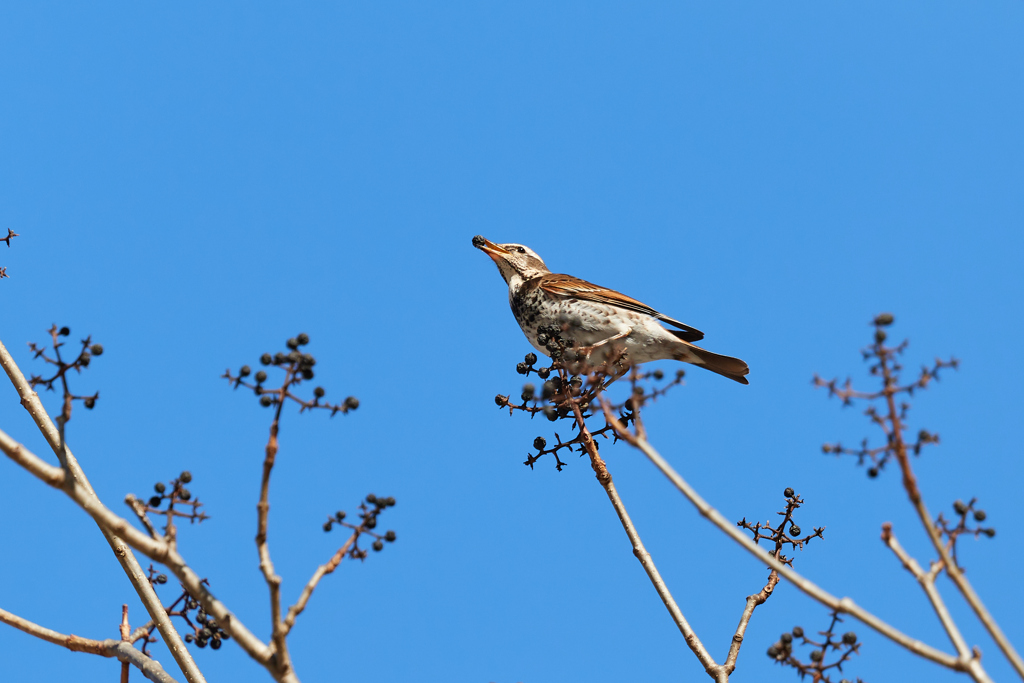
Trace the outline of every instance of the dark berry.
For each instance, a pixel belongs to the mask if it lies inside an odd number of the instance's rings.
[[[780,653],[780,649],[778,644],[773,644],[768,648],[767,653],[769,657],[774,658],[778,657]]]
[[[260,358],[261,364],[265,365],[270,365],[273,361],[273,357],[268,353],[264,353]]]
[[[855,632],[850,631],[845,633],[842,638],[842,642],[847,645],[854,645],[857,641],[857,636]]]
[[[89,397],[84,400],[84,406],[88,409],[93,409],[95,405],[95,400],[93,397]]]
[[[79,363],[84,367],[88,367],[91,361],[91,356],[87,353],[83,353],[79,359]]]
[[[379,540],[376,540],[372,545],[373,550],[378,552],[382,550],[384,546],[383,542]]]
[[[215,650],[220,649],[222,642],[220,636],[214,635],[210,641],[210,647]]]
[[[789,528],[789,533],[791,537],[799,537],[802,531],[800,527],[794,524]]]
[[[191,494],[189,490],[183,487],[179,489],[178,495],[182,501],[186,501],[190,500]]]
[[[289,338],[286,343],[286,345],[289,349],[296,350],[299,345],[299,341],[295,338]]]
[[[313,379],[314,375],[313,370],[307,368],[303,369],[301,373],[304,379],[309,380]]]
[[[955,512],[959,515],[963,516],[967,514],[968,510],[968,506],[958,499],[953,505]]]
[[[872,467],[867,470],[867,474],[869,478],[875,478],[878,476],[879,472],[878,468]]]
[[[550,375],[550,368],[542,368],[537,371],[537,375],[542,379],[547,379]]]
[[[528,374],[529,368],[527,364],[523,362],[519,362],[516,367],[517,374],[524,374],[522,375]]]
[[[889,313],[882,313],[875,317],[874,321],[873,321],[876,326],[886,326],[891,325],[894,321],[894,316]]]
[[[374,504],[377,502],[377,497],[372,493],[371,493],[367,495],[365,499],[367,503]]]
[[[385,505],[390,507],[395,505],[396,501],[394,497],[392,496],[388,496],[384,501]]]
[[[335,513],[335,519],[339,522],[340,522],[344,520],[346,516],[346,512],[344,511],[340,511],[340,510]]]
[[[166,489],[166,485],[162,482],[157,482],[154,486],[154,490],[158,493],[163,494]]]
[[[794,496],[795,492],[793,488],[789,487],[787,487],[784,491],[784,495],[786,498],[790,498]]]
[[[315,397],[320,398],[322,398],[325,394],[325,390],[321,387],[316,387],[313,392]]]
[[[881,329],[876,329],[874,337],[876,342],[880,344],[886,340],[887,336],[886,332]]]
[[[542,386],[541,395],[544,400],[548,399],[552,397],[557,391],[556,384],[552,381],[546,381]]]
[[[810,653],[810,659],[814,662],[819,662],[822,660],[823,656],[822,652],[819,650],[815,650]]]
[[[179,480],[183,483],[187,484],[192,481],[192,476],[190,471],[183,471],[179,476]]]
[[[316,359],[310,354],[307,353],[302,355],[301,361],[302,363],[311,367],[316,365]]]
[[[161,573],[162,574],[158,574],[155,578],[155,582],[159,584],[166,584],[168,579],[166,575]]]
[[[534,447],[539,450],[543,450],[546,445],[546,440],[543,436],[539,436],[535,438],[533,443]]]
[[[90,346],[91,353],[95,356],[102,356],[104,349],[101,344],[94,344]]]
[[[388,530],[384,536],[385,540],[389,542],[394,542],[396,539],[396,533],[392,530]]]
[[[323,524],[323,530],[326,532],[330,532],[332,529],[332,522],[333,521],[329,520]]]
[[[376,527],[377,523],[376,518],[372,516],[365,519],[363,525],[368,529],[372,529]]]
[[[996,534],[996,530],[992,528],[988,528],[988,529],[983,530],[983,532],[987,537],[991,538],[995,536]]]
[[[150,507],[159,507],[162,502],[162,498],[159,496],[152,496],[149,500]]]
[[[549,338],[547,334],[540,333],[537,337],[537,343],[542,346],[546,346],[548,344]]]
[[[360,404],[359,400],[352,396],[350,396],[345,399],[344,405],[350,410],[354,410],[358,408]]]
[[[685,377],[685,370],[681,369],[680,369],[675,372],[676,379],[681,379]]]
[[[660,369],[656,369],[652,374],[655,380],[662,380],[664,377],[664,372]]]
[[[249,365],[245,365],[240,368],[239,373],[239,377],[248,377],[251,373],[251,369]]]
[[[65,326],[60,329],[58,333],[61,336],[69,336],[70,334],[70,330],[69,328]]]
[[[781,642],[786,643],[791,643],[793,638],[792,634],[788,633],[783,633],[780,637]]]
[[[981,522],[985,521],[987,516],[984,510],[974,510],[973,516],[976,521]]]
[[[299,345],[304,345],[308,344],[310,340],[308,334],[304,333],[301,333],[295,338]]]
[[[267,372],[261,370],[256,373],[255,378],[256,382],[259,383],[266,381],[267,377]]]
[[[538,359],[535,353],[530,352],[525,356],[524,360],[526,364],[531,366],[535,364]]]
[[[494,399],[496,405],[500,407],[505,406],[508,398],[509,397],[498,394]]]
[[[543,410],[544,416],[550,421],[555,421],[558,419],[558,415],[557,411],[554,407],[550,406],[546,406]]]
[[[804,634],[804,630],[799,626],[795,626],[792,630],[793,636],[797,638],[802,638]]]
[[[193,634],[190,633],[185,635],[184,640],[189,643],[193,642],[194,638]]]
[[[281,352],[276,352],[273,359],[273,363],[279,365],[283,364],[287,361],[287,357]]]
[[[207,638],[201,635],[196,638],[195,643],[199,648],[205,648],[208,642]]]
[[[260,397],[260,404],[264,407],[269,407],[273,404],[273,400],[269,395],[265,395]]]

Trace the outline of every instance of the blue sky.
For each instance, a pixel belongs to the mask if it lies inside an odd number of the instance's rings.
[[[107,351],[74,386],[102,394],[95,411],[75,413],[68,439],[109,506],[189,468],[212,520],[182,533],[181,550],[253,631],[266,638],[268,607],[253,542],[259,465],[270,416],[251,396],[232,392],[218,376],[306,331],[329,399],[357,395],[363,406],[350,416],[285,415],[272,494],[270,544],[290,600],[339,539],[320,530],[325,515],[371,492],[398,498],[385,520],[399,542],[327,578],[294,632],[293,651],[303,681],[351,679],[527,682],[704,677],[657,599],[587,464],[574,459],[562,473],[521,465],[534,437],[551,429],[496,410],[492,396],[519,390],[514,365],[530,349],[514,323],[496,268],[469,244],[473,234],[529,244],[553,267],[619,289],[707,332],[706,347],[750,362],[749,388],[694,370],[684,388],[648,411],[652,441],[728,518],[768,518],[790,485],[806,498],[801,523],[827,526],[826,539],[797,557],[796,566],[833,593],[849,596],[910,634],[950,649],[919,589],[878,540],[880,523],[891,520],[903,544],[924,561],[927,546],[893,472],[870,482],[855,465],[821,455],[820,443],[870,434],[865,418],[811,389],[812,373],[866,378],[859,355],[877,311],[896,313],[895,335],[911,337],[908,366],[955,354],[963,367],[916,400],[911,427],[938,430],[943,441],[914,464],[933,512],[976,494],[999,534],[962,548],[968,575],[1019,648],[1024,632],[1009,593],[1024,557],[1020,512],[1020,355],[1024,197],[1024,8],[1018,3],[796,3],[786,7],[695,3],[425,4],[122,3],[99,6],[42,2],[0,7],[0,225],[23,235],[0,251],[0,336],[29,373],[27,346],[55,322],[103,343]],[[114,637],[122,601],[143,613],[95,527],[72,505],[8,463],[1,463],[0,606],[60,631]],[[716,658],[723,658],[746,596],[762,586],[767,572],[703,521],[638,454],[618,445],[605,453],[621,494],[682,608]],[[782,630],[825,628],[826,612],[783,584],[754,617],[734,681],[792,681],[795,673],[772,666],[764,652]],[[116,665],[0,629],[0,648],[11,680],[111,680]],[[854,625],[866,644],[848,673],[868,680],[955,679]],[[234,646],[196,654],[211,681],[260,679],[265,674]],[[42,454],[45,446],[10,388],[0,394],[1,427]],[[945,581],[951,607],[996,679],[1012,674]]]

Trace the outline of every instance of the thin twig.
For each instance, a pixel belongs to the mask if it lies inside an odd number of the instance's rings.
[[[189,683],[205,683],[205,678],[192,658],[163,608],[162,604],[130,549],[112,529],[101,525],[101,530],[151,618],[155,621],[164,641],[182,672]],[[4,345],[0,341],[0,362],[19,395],[22,403],[65,468],[61,475],[65,492],[72,488],[78,490],[80,498],[101,506],[99,500],[78,463],[42,405],[38,396],[23,375]],[[54,486],[52,474],[43,480]]]
[[[129,642],[113,639],[97,640],[84,638],[73,635],[66,635],[41,626],[0,608],[0,621],[33,636],[75,652],[84,652],[110,658],[115,658],[127,665],[132,665],[139,669],[146,678],[157,683],[176,683],[174,678],[167,674],[158,662],[131,646]]]
[[[357,531],[351,535],[345,543],[332,557],[326,564],[320,565],[304,588],[298,600],[288,610],[282,625],[284,637],[288,634],[294,625],[297,616],[301,614],[321,579],[335,570],[361,533]]]

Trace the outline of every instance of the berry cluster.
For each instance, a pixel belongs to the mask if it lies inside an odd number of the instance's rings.
[[[947,520],[940,512],[936,520],[936,527],[943,536],[948,539],[947,545],[954,563],[961,569],[964,569],[957,558],[957,542],[960,537],[966,535],[977,538],[983,536],[990,538],[994,537],[997,531],[993,528],[980,526],[987,518],[987,513],[982,509],[976,507],[977,499],[973,497],[968,503],[958,500],[953,503],[953,509],[956,516],[956,520]]]
[[[807,638],[804,629],[799,626],[794,627],[791,632],[782,633],[777,641],[768,648],[767,653],[770,658],[781,665],[795,668],[801,679],[810,675],[813,681],[824,683],[833,683],[829,670],[834,669],[841,673],[843,665],[855,654],[859,654],[860,643],[855,632],[849,631],[840,636],[834,632],[837,625],[842,621],[836,613],[832,613],[832,621],[827,631],[818,632],[824,639],[819,641]],[[798,645],[811,648],[807,663],[796,656],[793,648]],[[843,678],[836,683],[850,683],[849,679]],[[857,683],[863,683],[862,679],[856,678]]]
[[[215,650],[220,649],[223,641],[231,637],[220,628],[215,619],[207,614],[199,602],[183,589],[179,596],[169,605],[164,608],[170,617],[176,617],[185,622],[191,632],[184,634],[185,643],[194,643],[200,648],[204,648],[208,645]],[[150,564],[148,580],[155,588],[167,584],[168,578],[164,573],[158,573]],[[156,628],[155,624],[149,626],[143,641],[142,652],[146,653],[148,644],[156,642],[153,632]],[[202,583],[208,585],[208,581],[204,579]]]
[[[91,336],[81,340],[81,348],[75,358],[69,362],[65,361],[61,354],[61,349],[67,343],[62,339],[70,336],[70,330],[67,326],[59,328],[54,324],[48,332],[52,340],[49,347],[29,342],[29,348],[36,358],[42,358],[44,362],[56,367],[54,374],[47,378],[37,375],[31,375],[29,382],[32,387],[43,386],[49,391],[53,391],[56,382],[60,381],[64,397],[63,423],[70,419],[72,401],[82,401],[86,409],[93,409],[99,397],[98,391],[90,396],[73,395],[69,389],[67,377],[69,371],[74,370],[77,374],[89,366],[93,358],[101,356],[104,351],[103,345],[92,342]],[[53,351],[52,357],[46,352]]]
[[[260,369],[253,375],[252,369],[249,365],[243,365],[234,376],[229,369],[221,376],[237,387],[242,386],[253,390],[261,405],[265,407],[278,406],[278,414],[285,401],[292,400],[300,406],[300,412],[313,409],[325,409],[330,411],[332,416],[340,412],[344,414],[359,407],[359,400],[351,395],[338,404],[332,404],[322,400],[326,393],[325,388],[318,386],[313,389],[313,400],[304,400],[293,393],[292,388],[315,377],[314,367],[317,360],[310,354],[299,350],[310,343],[309,336],[303,332],[285,341],[289,352],[265,353],[260,357],[261,366],[278,368],[284,371],[284,377],[280,388],[267,388],[263,385],[268,379],[267,371]],[[245,379],[252,375],[254,382]]]
[[[814,538],[823,538],[824,527],[815,527],[812,534],[804,535],[801,528],[794,519],[794,512],[803,505],[804,501],[790,486],[783,491],[786,502],[785,510],[776,513],[783,518],[778,524],[774,525],[770,522],[750,524],[744,517],[737,525],[753,533],[753,540],[758,544],[763,540],[768,542],[770,553],[783,564],[792,566],[793,559],[782,554],[783,548],[788,545],[794,550],[801,549]]]
[[[867,475],[871,478],[877,477],[884,468],[899,452],[920,454],[924,446],[938,444],[939,436],[927,430],[919,430],[915,441],[905,439],[906,420],[911,407],[908,400],[897,400],[899,396],[912,397],[916,391],[926,389],[933,380],[939,380],[940,371],[946,368],[958,369],[959,361],[953,357],[947,361],[937,359],[932,366],[923,367],[915,380],[905,384],[900,383],[901,366],[899,358],[907,348],[906,340],[896,346],[886,346],[887,335],[886,328],[894,323],[894,316],[885,312],[874,319],[874,343],[861,351],[864,361],[872,361],[868,372],[881,380],[882,388],[875,392],[866,392],[854,389],[849,378],[841,385],[836,378],[827,381],[816,375],[813,381],[815,386],[827,388],[830,397],[838,397],[846,407],[857,401],[864,401],[868,403],[865,413],[869,420],[883,431],[886,440],[882,446],[871,447],[866,437],[857,448],[844,447],[841,443],[823,444],[822,451],[827,454],[851,455],[857,458],[858,465],[869,464]]]
[[[369,555],[366,550],[359,548],[358,542],[361,535],[365,534],[373,537],[372,549],[378,552],[383,550],[385,542],[392,543],[398,538],[393,530],[388,530],[383,534],[378,534],[374,530],[377,526],[378,516],[386,509],[394,506],[396,502],[394,497],[379,497],[370,492],[359,506],[359,523],[355,524],[345,521],[347,516],[346,511],[338,511],[324,523],[323,528],[325,532],[330,532],[336,524],[353,530],[353,542],[347,554],[353,559],[364,559]]]

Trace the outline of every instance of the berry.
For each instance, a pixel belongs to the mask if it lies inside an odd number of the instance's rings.
[[[303,354],[301,358],[301,362],[311,367],[316,364],[316,359],[312,355],[307,353],[308,354]]]
[[[88,409],[93,409],[95,405],[95,400],[93,397],[89,397],[84,400],[84,406]]]
[[[822,652],[818,650],[810,652],[810,659],[814,662],[819,662],[822,660],[823,656]]]
[[[968,508],[962,501],[958,500],[954,502],[953,507],[957,514],[962,516],[966,515],[968,511]]]
[[[767,653],[769,657],[774,658],[778,657],[780,653],[780,649],[778,644],[773,644],[768,648]]]
[[[358,408],[360,404],[359,400],[352,396],[350,396],[345,399],[344,405],[350,410],[354,410]]]
[[[277,365],[284,364],[287,360],[286,356],[282,352],[278,352],[274,354],[273,363]]]
[[[194,638],[193,634],[190,633],[185,635],[184,640],[189,643],[193,642]]]
[[[154,486],[154,490],[158,493],[163,494],[166,489],[166,485],[162,482],[157,482]]]
[[[867,474],[869,478],[875,478],[878,476],[879,472],[878,468],[872,467],[867,470]]]
[[[335,514],[335,519],[339,522],[343,521],[345,519],[346,515],[345,511],[337,511]]]
[[[384,537],[386,541],[390,542],[394,542],[396,539],[396,533],[392,530],[388,530]]]
[[[894,316],[889,313],[882,313],[875,317],[874,321],[874,325],[881,327],[891,325],[894,321]]]
[[[160,506],[162,502],[162,498],[159,496],[152,496],[149,500],[149,506],[155,508]]]
[[[535,438],[533,443],[534,447],[539,450],[543,450],[546,445],[546,440],[543,436],[539,436]]]
[[[857,641],[857,636],[855,632],[850,631],[845,633],[842,638],[842,642],[847,645],[854,645]]]
[[[367,503],[374,504],[377,502],[377,497],[372,493],[371,493],[367,495],[365,499]]]
[[[239,373],[239,377],[248,377],[251,373],[251,369],[249,365],[245,365],[240,368]]]
[[[378,552],[382,550],[384,546],[383,542],[379,540],[376,540],[372,545],[373,550]]]
[[[183,471],[179,476],[180,482],[187,484],[192,481],[192,476],[190,471]]]
[[[325,390],[321,387],[316,387],[313,392],[315,397],[320,398],[322,398],[325,394]]]
[[[260,358],[261,365],[270,365],[273,361],[273,357],[268,353],[264,353]]]
[[[301,373],[304,379],[309,380],[313,379],[315,373],[311,369],[305,368],[307,369],[303,369]]]
[[[299,345],[299,341],[295,338],[289,338],[286,342],[286,346],[290,349],[295,350]]]
[[[498,394],[494,399],[496,405],[500,407],[505,406],[508,398],[509,397]]]
[[[196,637],[195,643],[199,648],[203,648],[207,645],[208,641],[204,636],[200,635],[201,636]]]
[[[787,487],[784,491],[784,495],[786,498],[790,498],[794,496],[795,492],[793,488],[789,487]]]
[[[887,336],[886,332],[881,329],[877,329],[874,336],[876,343],[880,344],[886,340]]]
[[[104,349],[101,344],[93,344],[90,348],[91,353],[95,356],[102,356]]]
[[[547,379],[550,375],[550,368],[542,368],[536,371],[538,376],[542,379]]]
[[[780,638],[781,642],[786,643],[791,643],[793,638],[792,634],[788,633],[785,633],[781,634]]]
[[[215,650],[219,649],[222,643],[221,639],[218,635],[214,635],[210,641],[210,647]]]
[[[681,369],[680,369],[675,372],[676,379],[680,379],[680,380],[685,377],[685,370]]]
[[[656,369],[652,374],[655,380],[662,380],[664,377],[664,372],[660,369]]]
[[[526,354],[524,360],[526,364],[531,366],[535,364],[538,359],[536,354],[531,352],[531,353]]]
[[[155,578],[155,582],[159,584],[166,584],[168,579],[166,575],[161,573],[162,574],[158,574]]]
[[[547,381],[542,385],[541,394],[542,398],[546,400],[552,397],[557,391],[556,384],[552,381]]]
[[[991,528],[990,528],[983,530],[983,533],[990,538],[995,537],[996,533],[995,529]]]
[[[58,333],[61,336],[65,336],[65,337],[70,335],[70,330],[69,328],[65,326],[60,329]]]
[[[792,631],[793,636],[797,638],[802,638],[804,634],[802,627],[796,625]]]
[[[557,410],[551,406],[546,406],[543,410],[544,416],[550,421],[556,421],[558,418]]]
[[[88,367],[91,361],[91,357],[89,353],[83,352],[78,362],[84,367]]]
[[[191,494],[189,490],[183,487],[182,486],[179,490],[178,494],[181,500],[186,501],[190,500]]]
[[[800,527],[794,524],[789,529],[790,536],[795,537],[799,537],[802,531]]]
[[[264,407],[269,407],[273,404],[273,400],[269,395],[265,395],[260,397],[260,404]]]
[[[549,338],[547,334],[542,333],[537,335],[537,343],[542,346],[546,346],[548,344]]]
[[[308,344],[310,340],[308,334],[304,333],[301,333],[295,338],[299,345],[304,345]]]
[[[976,521],[981,522],[985,521],[987,516],[984,510],[974,510],[973,516]]]
[[[363,525],[368,529],[372,529],[376,527],[377,523],[376,518],[372,516],[365,519]]]
[[[517,364],[516,369],[517,373],[525,375],[529,373],[529,367],[525,362],[521,362]]]
[[[396,499],[392,496],[390,496],[385,499],[385,505],[391,507],[389,506],[394,506],[396,503]]]
[[[255,378],[256,382],[259,383],[266,381],[267,377],[267,372],[261,370],[256,373]]]
[[[330,521],[325,522],[323,526],[323,530],[326,532],[330,532],[332,529],[332,521],[328,520]]]

